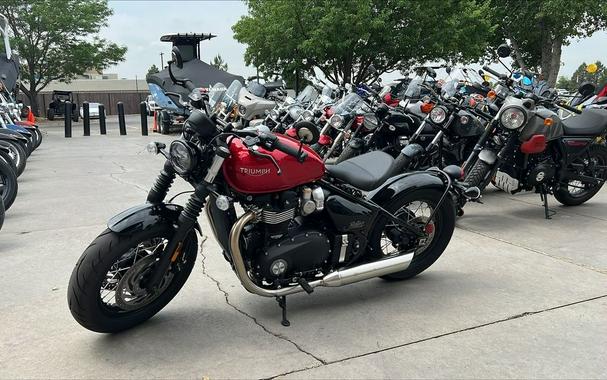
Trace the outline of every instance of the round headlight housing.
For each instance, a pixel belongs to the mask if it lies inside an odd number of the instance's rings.
[[[176,140],[171,143],[169,151],[169,157],[172,165],[176,172],[181,175],[185,174],[193,170],[196,164],[196,149],[188,143],[180,140]]]
[[[365,114],[364,119],[364,127],[368,130],[372,130],[376,129],[379,123],[378,118],[373,114]]]
[[[430,118],[434,124],[441,124],[446,120],[447,116],[447,111],[444,107],[438,106],[433,108],[430,112]]]
[[[311,122],[314,120],[314,116],[313,112],[309,110],[305,110],[302,114],[301,117],[302,115],[303,120]]]
[[[271,118],[276,121],[276,119],[277,121],[279,117],[279,113],[278,110],[274,109],[270,112],[270,118]]]
[[[526,120],[526,115],[525,111],[518,107],[508,107],[503,110],[500,116],[500,122],[503,127],[507,129],[513,130],[517,129],[521,127],[525,124]]]
[[[239,111],[240,116],[244,116],[245,115],[247,110],[246,106],[242,105],[241,104],[238,108],[238,113]]]
[[[343,117],[339,115],[333,115],[329,120],[329,122],[333,128],[337,128],[341,127],[343,121]]]

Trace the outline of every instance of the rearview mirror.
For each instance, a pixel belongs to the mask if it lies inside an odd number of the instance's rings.
[[[497,49],[497,53],[499,57],[504,58],[509,57],[511,54],[511,48],[506,44],[500,44]]]
[[[450,74],[452,70],[453,69],[449,66],[448,65],[445,69],[448,75],[449,74]]]
[[[591,82],[584,82],[579,86],[578,91],[584,97],[592,95],[595,93],[596,89],[595,85]]]
[[[179,49],[177,46],[173,46],[172,51],[172,56],[173,60],[178,68],[181,69],[183,68],[183,58]]]
[[[309,145],[315,144],[319,140],[320,134],[319,130],[312,122],[306,121],[298,121],[294,126],[298,139],[303,142]]]
[[[437,75],[435,70],[433,68],[429,67],[425,69],[427,70],[426,71],[429,77],[430,76],[432,78],[436,78]]]

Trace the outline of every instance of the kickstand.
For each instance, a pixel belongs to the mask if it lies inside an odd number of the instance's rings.
[[[282,309],[282,317],[281,324],[286,327],[290,326],[290,322],[287,318],[287,313],[286,296],[277,296],[276,299],[280,308]]]
[[[545,219],[552,219],[552,216],[556,214],[556,211],[549,209],[548,204],[548,194],[547,189],[543,185],[540,192],[540,197],[543,202],[545,214]]]

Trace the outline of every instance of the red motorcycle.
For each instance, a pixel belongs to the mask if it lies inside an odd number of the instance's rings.
[[[378,151],[365,154],[333,166],[325,166],[322,160],[308,145],[318,139],[318,130],[297,127],[297,139],[253,130],[234,130],[231,125],[207,113],[206,101],[189,80],[174,78],[172,66],[182,67],[179,51],[174,47],[174,59],[169,66],[173,81],[192,91],[189,100],[192,110],[179,139],[172,142],[167,152],[162,143],[151,143],[149,150],[165,155],[167,160],[148,195],[146,203],[127,210],[111,218],[106,229],[86,249],[73,270],[68,289],[69,307],[74,318],[87,329],[108,333],[124,330],[139,324],[156,314],[178,293],[190,274],[198,253],[197,232],[203,234],[196,219],[204,208],[225,258],[247,290],[257,295],[276,298],[282,310],[282,325],[289,326],[286,316],[286,295],[302,292],[312,293],[317,286],[340,286],[376,277],[391,279],[407,279],[419,274],[435,262],[449,243],[454,228],[455,210],[451,195],[454,179],[461,174],[459,168],[411,173],[388,178],[394,161],[390,155]],[[177,174],[195,188],[185,207],[163,201]]]

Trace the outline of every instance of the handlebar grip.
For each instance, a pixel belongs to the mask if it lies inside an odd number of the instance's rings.
[[[574,107],[567,105],[563,103],[556,103],[558,106],[569,111],[577,114],[581,114],[582,112],[582,111]]]
[[[503,74],[499,73],[487,66],[483,66],[483,70],[484,70],[490,73],[498,78],[503,79],[504,79],[507,77]]]
[[[289,145],[282,144],[282,143],[278,140],[274,142],[273,147],[278,150],[282,152],[292,156],[296,158],[299,162],[303,162],[307,157],[307,153],[306,152],[302,150],[300,152],[300,150]]]

